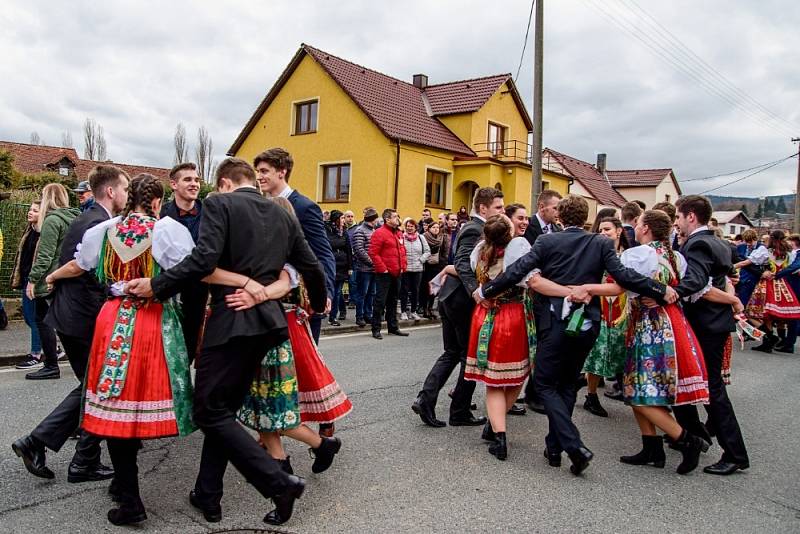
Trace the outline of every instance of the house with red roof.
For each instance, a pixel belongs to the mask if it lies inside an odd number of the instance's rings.
[[[319,203],[324,209],[353,210],[358,216],[364,207],[394,207],[404,215],[418,216],[426,206],[436,213],[470,206],[472,195],[479,186],[494,186],[503,189],[507,202],[530,203],[531,181],[530,147],[526,141],[533,125],[510,73],[430,85],[427,76],[420,73],[407,82],[303,44],[252,114],[227,153],[251,161],[257,154],[270,147],[283,147],[292,154],[295,164],[288,184]],[[551,186],[566,194],[570,182],[566,177],[554,180]]]
[[[590,204],[589,216],[590,222],[601,208],[620,208],[627,202],[640,199],[649,208],[657,203],[665,201],[674,203],[681,194],[681,189],[672,169],[652,169],[610,170],[606,168],[607,154],[598,154],[596,163],[592,164],[546,147],[543,152],[542,164],[543,168],[543,186],[547,189],[548,182],[555,177],[567,178],[571,181],[570,192],[585,197]]]
[[[74,177],[76,182],[87,180],[88,175],[92,168],[99,164],[104,163],[115,165],[125,171],[131,177],[141,173],[149,173],[164,180],[168,179],[169,169],[156,167],[117,163],[110,160],[102,161],[87,160],[80,158],[74,148],[69,148],[4,141],[0,141],[0,150],[12,154],[14,158],[14,166],[19,172],[27,174],[37,174],[45,172],[51,172],[66,176]]]

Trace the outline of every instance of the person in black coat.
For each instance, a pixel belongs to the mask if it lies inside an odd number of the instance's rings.
[[[439,294],[439,312],[441,320],[444,350],[425,379],[423,386],[412,406],[413,410],[425,424],[434,427],[445,427],[446,423],[436,418],[435,408],[439,392],[449,378],[456,366],[460,365],[458,380],[452,396],[449,421],[451,426],[472,426],[485,424],[486,417],[475,417],[471,411],[472,397],[477,383],[464,380],[464,371],[469,340],[469,332],[474,304],[469,296],[479,285],[470,264],[470,255],[481,238],[485,221],[490,216],[503,213],[503,193],[495,188],[487,187],[478,189],[473,200],[474,216],[460,230],[456,243],[455,268],[459,277],[447,276]]]
[[[635,237],[635,228],[638,218],[642,213],[642,209],[637,202],[628,202],[621,207],[621,218],[626,236],[631,247],[634,247],[639,245]]]
[[[66,353],[71,367],[79,383],[49,415],[27,436],[16,441],[12,447],[30,473],[41,478],[54,478],[54,473],[46,466],[45,447],[57,453],[79,427],[82,405],[83,382],[88,364],[96,319],[106,298],[106,291],[92,274],[87,272],[78,277],[61,280],[55,285],[52,304],[45,319],[46,324],[55,329]],[[127,201],[128,176],[124,171],[112,165],[98,165],[88,175],[96,202],[72,222],[64,238],[58,263],[62,266],[72,260],[86,231],[121,211]],[[113,478],[114,470],[100,463],[100,439],[81,431],[73,458],[68,469],[68,482],[81,482]]]
[[[333,326],[341,326],[337,319],[341,311],[340,306],[343,302],[341,297],[344,283],[348,280],[352,269],[352,249],[348,233],[344,228],[343,213],[338,210],[332,210],[328,221],[325,226],[327,235],[335,261],[336,267],[335,285],[329,317],[329,323]]]
[[[687,320],[694,331],[702,350],[707,369],[710,399],[710,404],[706,405],[710,425],[723,451],[720,461],[704,468],[704,473],[726,475],[749,468],[749,458],[738,422],[721,374],[723,356],[727,340],[736,327],[732,307],[728,305],[715,303],[705,299],[700,299],[695,302],[684,301],[684,309]],[[707,198],[696,195],[680,198],[676,204],[678,213],[676,223],[687,238],[680,251],[687,260],[687,271],[676,290],[684,298],[701,291],[711,278],[712,286],[725,291],[726,279],[731,270],[731,250],[725,242],[717,238],[707,225],[714,210]],[[696,406],[674,406],[676,418],[680,424],[690,432],[705,438],[710,443],[711,439],[706,429],[700,421]]]
[[[267,350],[285,341],[289,337],[285,315],[279,301],[266,301],[243,311],[235,311],[226,305],[225,297],[236,290],[225,286],[211,285],[211,313],[206,325],[200,357],[196,363],[194,419],[205,435],[198,478],[189,499],[211,520],[218,521],[221,516],[220,502],[223,492],[223,477],[229,461],[264,497],[275,500],[276,508],[264,520],[274,524],[284,523],[291,516],[294,500],[301,495],[305,484],[302,479],[285,473],[277,462],[269,456],[237,421],[235,415],[249,390],[257,368]],[[127,283],[128,291],[140,297],[156,297],[163,300],[177,294],[184,280],[199,280],[211,274],[216,267],[247,276],[265,287],[275,281],[286,263],[293,265],[303,277],[312,309],[322,311],[325,306],[326,293],[324,275],[315,256],[290,214],[262,196],[256,187],[255,171],[246,161],[229,157],[218,166],[216,178],[218,194],[206,199],[198,241],[191,255],[177,265],[152,279],[141,279]]]
[[[545,455],[552,466],[560,465],[562,451],[566,451],[572,462],[571,471],[577,476],[587,467],[594,455],[584,445],[572,420],[572,415],[576,398],[576,384],[585,360],[597,338],[601,313],[599,297],[591,297],[585,289],[577,287],[570,296],[570,313],[581,313],[575,302],[588,300],[583,312],[583,321],[578,324],[575,332],[567,334],[568,321],[574,316],[563,317],[564,297],[551,297],[536,293],[534,297],[534,310],[537,332],[536,370],[534,376],[537,390],[547,413],[550,431],[546,438]],[[614,249],[613,241],[599,235],[586,232],[583,228],[588,216],[588,202],[578,195],[570,195],[559,202],[558,211],[566,230],[540,237],[530,252],[516,262],[504,273],[473,293],[475,300],[480,303],[497,296],[520,281],[535,269],[540,270],[543,278],[564,286],[577,286],[600,283],[607,271],[622,287],[662,301],[665,297],[674,302],[677,298],[675,291],[622,266]]]

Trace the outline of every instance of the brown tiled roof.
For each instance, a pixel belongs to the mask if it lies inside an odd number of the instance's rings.
[[[651,187],[658,186],[667,177],[671,177],[676,188],[681,193],[680,187],[675,179],[672,169],[667,168],[661,169],[645,169],[623,170],[608,170],[606,174],[614,187]]]
[[[606,178],[598,172],[597,168],[591,164],[553,150],[549,148],[545,148],[545,152],[550,154],[565,170],[570,175],[584,187],[600,204],[604,205],[620,207],[627,202],[621,194],[615,190]]]
[[[88,179],[88,174],[94,166],[103,163],[112,164],[122,169],[132,177],[140,173],[149,173],[163,179],[168,179],[169,169],[145,166],[116,163],[110,160],[106,161],[97,161],[80,159],[74,148],[69,148],[0,141],[0,150],[7,151],[14,155],[14,166],[18,171],[29,174],[44,172],[48,170],[47,166],[57,163],[66,157],[73,163],[76,177],[79,181]]]
[[[48,166],[57,163],[66,157],[74,163],[72,164],[77,164],[80,159],[74,148],[68,148],[12,142],[8,141],[0,141],[0,150],[10,152],[14,157],[14,166],[19,171],[28,174],[40,173],[48,170]]]
[[[429,86],[426,90],[422,90],[409,83],[353,63],[305,44],[304,43],[250,119],[227,153],[231,156],[238,150],[257,122],[306,54],[312,57],[348,95],[354,102],[388,138],[441,149],[461,155],[474,156],[474,152],[438,120],[435,116],[476,111],[506,82],[529,129],[533,129],[532,124],[510,75],[506,74]]]

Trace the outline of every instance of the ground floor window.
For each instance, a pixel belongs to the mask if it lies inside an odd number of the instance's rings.
[[[426,182],[425,205],[429,207],[444,209],[446,206],[446,197],[448,173],[432,170],[427,170]]]
[[[350,182],[350,164],[337,164],[333,165],[323,165],[323,186],[322,188],[323,194],[322,202],[346,202],[349,200]]]

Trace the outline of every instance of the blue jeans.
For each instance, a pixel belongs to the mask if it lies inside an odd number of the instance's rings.
[[[331,300],[331,308],[329,316],[330,321],[336,320],[338,318],[340,309],[344,309],[342,294],[343,287],[345,280],[340,281],[336,281],[334,291],[336,292]]]
[[[375,273],[356,271],[355,282],[351,290],[351,297],[355,304],[356,308],[356,318],[367,320],[371,318],[373,314],[373,305],[376,288],[374,274]]]
[[[42,352],[42,347],[38,329],[36,323],[36,313],[34,301],[28,298],[24,288],[27,286],[28,281],[25,278],[22,282],[23,291],[22,292],[22,311],[24,320],[31,332],[31,353],[38,354]]]

